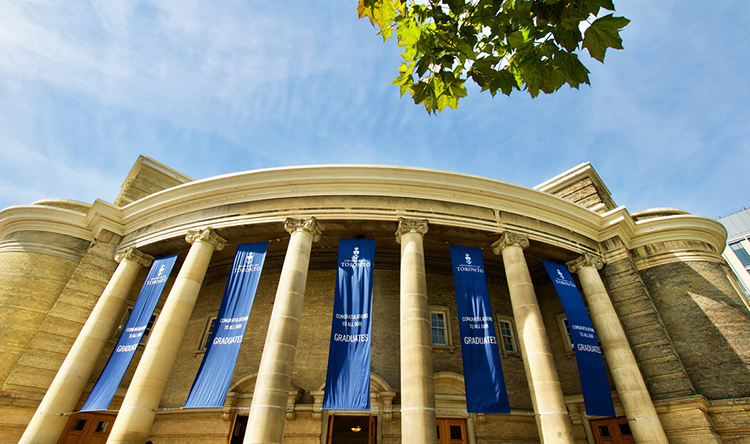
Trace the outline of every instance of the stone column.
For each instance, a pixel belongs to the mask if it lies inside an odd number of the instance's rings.
[[[182,266],[151,334],[126,395],[108,440],[108,444],[123,443],[142,444],[147,440],[168,378],[171,372],[189,320],[213,253],[225,246],[226,240],[220,237],[210,228],[188,230],[186,241],[192,245]]]
[[[281,273],[253,395],[244,444],[282,443],[285,417],[296,351],[312,243],[319,240],[321,233],[313,216],[309,219],[286,219],[285,228],[290,234],[290,239]]]
[[[423,236],[428,230],[427,220],[401,219],[395,238],[401,245],[400,288],[400,360],[401,382],[401,443],[437,443],[436,417],[432,359],[432,345],[430,315],[426,285],[423,242]]]
[[[572,426],[555,366],[545,327],[523,251],[530,244],[527,236],[505,231],[500,239],[492,244],[495,254],[502,255],[516,326],[518,330],[524,365],[540,436],[542,444],[575,443]]]
[[[130,291],[142,267],[148,267],[154,258],[131,248],[115,255],[115,260],[119,264],[83,327],[22,437],[19,443],[56,444],[63,432],[68,421],[68,417],[62,415],[73,411],[101,353],[119,320],[120,314]]]
[[[573,261],[566,263],[570,272],[578,274],[596,333],[601,344],[604,357],[607,363],[635,440],[639,444],[668,443],[667,439],[621,323],[604,285],[598,272],[604,265],[603,259],[590,254],[586,254]]]

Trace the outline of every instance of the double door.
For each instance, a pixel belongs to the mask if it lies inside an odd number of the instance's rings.
[[[626,418],[622,417],[610,418],[594,420],[589,421],[593,433],[596,444],[634,444],[635,442]]]
[[[466,426],[466,419],[445,419],[437,418],[437,433],[438,437],[437,444],[467,444],[468,440]]]
[[[73,415],[69,421],[63,434],[57,444],[104,444],[107,440],[116,416],[112,414],[92,413],[78,413]]]

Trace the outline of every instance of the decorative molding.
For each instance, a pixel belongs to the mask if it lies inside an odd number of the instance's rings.
[[[227,240],[217,235],[211,227],[204,227],[206,228],[188,230],[186,237],[186,241],[191,244],[197,241],[202,241],[210,244],[218,251],[222,250],[225,247]]]
[[[0,253],[11,252],[33,253],[54,256],[59,258],[76,262],[80,261],[85,253],[85,251],[44,242],[38,242],[26,240],[20,241],[11,239],[0,242]]]
[[[296,231],[305,231],[311,234],[313,238],[313,242],[319,241],[322,233],[317,223],[317,219],[313,216],[308,219],[303,219],[287,218],[284,225],[285,230],[291,234]]]
[[[134,247],[130,247],[125,250],[118,252],[114,255],[114,260],[118,263],[125,259],[136,262],[144,268],[148,267],[153,263],[154,257],[143,253],[138,250]]]
[[[601,256],[588,253],[582,255],[577,258],[566,263],[568,270],[572,273],[577,273],[581,269],[585,267],[594,267],[598,270],[601,270],[605,264],[604,260]]]
[[[0,210],[0,240],[8,239],[11,234],[25,231],[29,232],[36,231],[59,234],[76,238],[91,242],[95,239],[87,225],[86,215],[79,212],[61,208],[38,205],[27,205],[23,206],[14,206]]]
[[[529,236],[520,234],[512,232],[505,231],[497,241],[492,244],[493,252],[497,255],[501,255],[503,250],[508,247],[513,246],[523,249],[527,248],[529,245]]]
[[[86,215],[87,225],[89,229],[96,239],[102,231],[106,230],[121,236],[124,234],[124,227],[122,221],[122,210],[115,205],[100,199],[96,199],[96,201],[92,204],[90,209]]]
[[[397,230],[395,234],[397,243],[401,243],[401,238],[403,234],[412,233],[417,233],[423,236],[427,233],[428,229],[428,219],[413,219],[399,218],[399,225]]]
[[[595,243],[620,235],[628,249],[658,241],[683,239],[708,242],[718,249],[724,246],[725,231],[719,222],[700,216],[678,214],[635,221],[624,206],[600,214],[542,191],[490,179],[456,173],[415,168],[351,165],[318,166],[277,168],[236,173],[190,182],[150,195],[122,208],[122,219],[125,245],[143,246],[165,240],[196,226],[210,225],[216,229],[281,221],[301,213],[314,214],[325,219],[392,221],[394,214],[404,215],[404,199],[422,201],[425,207],[409,208],[409,217],[415,219],[429,219],[429,223],[494,233],[503,231],[507,222],[498,220],[497,215],[506,213],[528,219],[528,229],[538,226],[538,222],[551,224],[563,230],[544,239],[530,236],[535,240],[581,253],[585,252],[563,234],[567,231]],[[295,204],[252,213],[235,213],[233,206],[271,200],[326,198],[312,205]],[[435,211],[454,204],[486,210],[487,215]]]
[[[287,421],[291,421],[296,419],[296,405],[299,399],[300,399],[304,392],[302,389],[296,388],[298,389],[293,389],[288,392],[288,396],[286,409],[286,413],[285,417]]]

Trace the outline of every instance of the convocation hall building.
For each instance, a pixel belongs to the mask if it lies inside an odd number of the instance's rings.
[[[722,256],[727,232],[719,222],[669,207],[632,212],[614,203],[604,183],[589,164],[580,165],[532,189],[481,177],[426,169],[380,166],[318,166],[265,169],[194,180],[148,157],[139,157],[113,202],[52,199],[0,210],[0,443],[205,443],[366,444],[634,443],[750,443],[750,314],[746,297]],[[375,239],[371,326],[370,411],[323,410],[339,239]],[[467,412],[461,338],[449,249],[451,245],[481,248],[510,414]],[[223,406],[185,409],[184,405],[212,335],[235,253],[241,244],[269,242],[262,272]],[[566,265],[581,293],[601,348],[617,417],[588,416],[568,322],[543,260]],[[176,262],[130,363],[106,411],[79,412],[116,346],[154,260],[177,254]]]

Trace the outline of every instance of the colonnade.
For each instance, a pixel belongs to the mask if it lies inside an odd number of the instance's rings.
[[[253,396],[244,444],[282,443],[288,393],[294,364],[312,243],[320,238],[321,232],[314,217],[307,219],[287,219],[284,226],[290,235]],[[192,244],[150,337],[109,437],[108,443],[142,443],[147,440],[161,398],[213,253],[227,243],[210,228],[188,231],[186,240]],[[400,287],[401,385],[401,434],[403,443],[433,443],[437,442],[430,317],[425,273],[423,238],[429,229],[427,220],[400,219],[395,239],[401,244]],[[527,236],[506,231],[492,246],[495,253],[502,256],[525,369],[540,438],[543,444],[575,442],[562,390],[523,249],[530,244]],[[67,419],[63,414],[73,411],[78,401],[141,268],[148,266],[152,259],[132,248],[117,256],[119,265],[21,439],[22,443],[56,443],[63,432]],[[637,443],[668,443],[626,336],[598,272],[604,263],[597,256],[585,255],[567,264],[570,270],[578,274],[594,325],[632,431]]]

